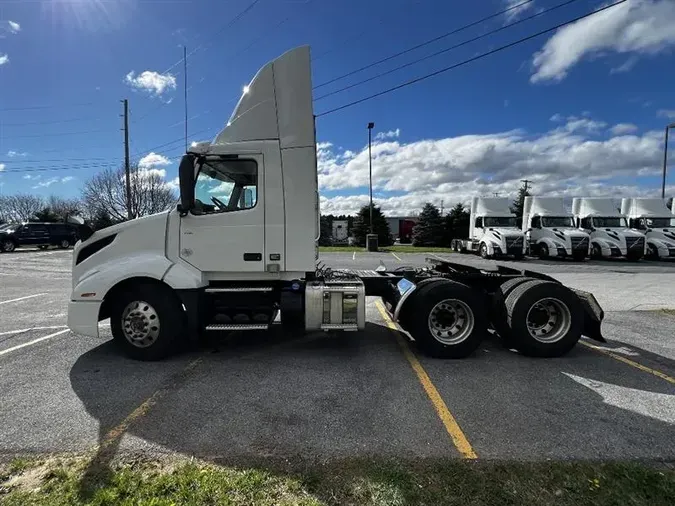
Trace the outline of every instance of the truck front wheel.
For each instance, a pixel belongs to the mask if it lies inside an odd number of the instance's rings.
[[[416,294],[407,327],[419,347],[425,354],[439,358],[463,358],[473,353],[487,333],[485,303],[478,294],[465,285],[447,280],[443,280],[430,283]]]
[[[526,355],[538,357],[555,357],[563,355],[571,350],[580,339],[584,321],[583,309],[577,295],[566,287],[557,283],[538,280],[533,280],[519,285],[506,297],[505,306],[509,341],[517,350]]]
[[[117,295],[112,305],[111,316],[111,329],[114,339],[126,355],[133,359],[145,361],[159,360],[166,357],[175,351],[178,343],[185,330],[185,319],[184,312],[176,296],[167,288],[151,284],[142,283],[137,285]]]
[[[543,243],[540,243],[537,248],[539,257],[541,260],[548,259],[549,255],[549,250],[547,244]]]
[[[487,246],[485,243],[481,243],[480,247],[479,248],[479,252],[480,256],[484,259],[489,259],[490,257]]]

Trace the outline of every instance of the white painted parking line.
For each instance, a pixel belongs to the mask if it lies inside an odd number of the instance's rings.
[[[448,261],[448,259],[441,257],[439,255],[432,253],[430,255],[440,260],[444,261]]]
[[[45,293],[39,293],[37,294],[31,295],[3,301],[0,301],[0,305],[13,302],[16,302],[40,296],[45,295]]]
[[[29,332],[37,330],[50,330],[67,328],[67,325],[59,325],[57,326],[41,326],[22,329],[9,331],[0,332],[0,336]]]
[[[397,255],[395,254],[397,253],[392,252],[391,253],[398,261],[402,261],[402,259]]]
[[[67,328],[62,330],[22,344],[0,351],[0,356],[4,355],[22,348],[27,347],[57,336],[71,331]]]
[[[355,250],[353,253],[353,260],[355,260],[356,252]]]

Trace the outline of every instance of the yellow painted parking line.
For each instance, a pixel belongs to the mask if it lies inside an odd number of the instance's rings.
[[[642,371],[653,375],[671,383],[675,385],[675,378],[672,377],[662,372],[643,365],[625,357],[600,348],[584,341],[579,341],[579,343],[600,353],[610,356],[616,360],[624,363]]]
[[[402,350],[403,354],[410,364],[442,422],[454,445],[463,457],[467,459],[477,459],[478,457],[459,425],[453,416],[423,367],[415,355],[410,349],[406,341],[402,338],[397,325],[389,316],[381,301],[378,298],[375,303],[378,310],[389,328],[395,332],[395,336],[398,343]]]
[[[120,440],[131,424],[140,418],[144,417],[162,396],[164,396],[170,387],[162,387],[157,390],[133,411],[121,422],[106,433],[100,444],[100,448],[104,449]],[[189,363],[178,375],[183,376],[194,368],[203,360],[199,358]]]
[[[393,252],[390,253],[399,261],[402,261],[402,259],[397,255]]]

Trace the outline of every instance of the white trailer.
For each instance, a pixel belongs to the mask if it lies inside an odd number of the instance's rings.
[[[527,196],[524,202],[522,229],[526,234],[530,253],[544,259],[551,257],[558,258],[571,258],[576,261],[583,261],[590,254],[590,236],[585,232],[577,229],[572,215],[565,210],[563,198],[553,197],[539,197]]]
[[[83,224],[73,253],[71,298],[68,309],[68,325],[75,334],[99,337],[99,321],[109,318],[113,338],[127,355],[140,360],[157,360],[207,333],[266,330],[277,324],[296,334],[306,331],[364,331],[367,295],[382,297],[391,317],[409,333],[425,353],[440,357],[463,357],[475,351],[491,326],[513,347],[532,356],[559,356],[574,347],[582,334],[603,341],[600,329],[603,313],[592,294],[568,288],[546,275],[503,267],[488,271],[443,261],[430,261],[429,267],[371,271],[318,269],[319,203],[309,47],[301,47],[288,52],[262,68],[247,87],[225,128],[212,141],[191,146],[179,164],[180,205],[170,210],[93,232]]]
[[[623,198],[621,204],[621,213],[628,218],[630,228],[645,233],[646,241],[646,258],[657,259],[675,259],[675,219],[666,205],[664,200],[659,198]]]
[[[469,239],[454,239],[450,245],[454,251],[465,253],[478,253],[484,258],[510,256],[517,260],[521,260],[524,256],[526,251],[525,236],[517,226],[516,217],[510,210],[510,201],[506,198],[496,198],[474,197],[471,202]]]
[[[573,213],[577,227],[590,235],[591,241],[591,258],[597,258],[623,257],[635,261],[640,259],[646,254],[646,244],[645,235],[639,231],[630,229],[626,217],[621,213],[613,198],[596,198],[584,197],[573,199]]]

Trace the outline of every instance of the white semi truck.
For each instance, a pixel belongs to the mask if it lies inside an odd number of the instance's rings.
[[[510,210],[510,201],[506,198],[496,198],[474,197],[471,204],[470,215],[469,239],[454,239],[451,243],[451,248],[455,251],[464,253],[471,252],[480,254],[482,258],[488,258],[510,256],[517,260],[521,260],[524,256],[526,251],[525,236],[517,226],[516,217]]]
[[[575,223],[577,227],[590,235],[591,245],[591,258],[597,258],[623,257],[635,261],[641,259],[646,254],[646,246],[645,235],[639,231],[630,229],[626,217],[622,214],[612,198],[585,198],[574,198],[572,206]]]
[[[566,211],[563,199],[556,197],[547,197],[527,196],[524,201],[522,229],[527,237],[530,253],[544,259],[552,257],[557,258],[571,258],[576,261],[583,261],[590,254],[590,238],[587,233],[576,228],[572,214]]]
[[[99,321],[109,318],[112,336],[127,355],[140,360],[157,360],[207,333],[264,330],[278,324],[292,332],[366,329],[366,295],[382,297],[392,318],[410,334],[424,353],[439,357],[463,357],[473,352],[491,327],[523,353],[535,356],[559,356],[574,347],[582,334],[603,342],[600,327],[604,314],[591,293],[570,289],[546,275],[499,266],[488,271],[450,262],[430,260],[428,267],[370,271],[317,269],[319,220],[316,148],[309,47],[299,47],[260,68],[239,101],[226,127],[211,141],[192,146],[179,164],[180,204],[169,211],[129,221],[94,232],[82,224],[82,240],[75,245],[72,268],[72,292],[68,310],[68,325],[75,334],[99,337]]]
[[[658,198],[623,198],[621,204],[621,213],[628,218],[630,228],[645,233],[646,241],[646,258],[655,259],[675,259],[675,218],[662,199]]]

